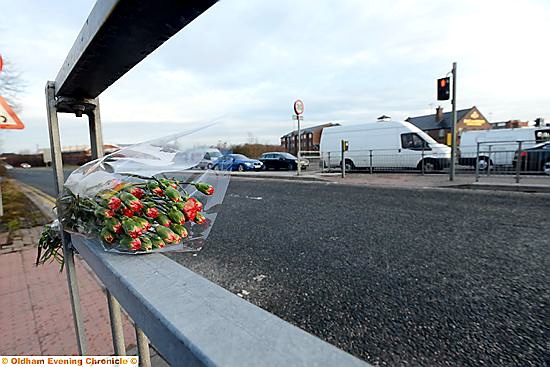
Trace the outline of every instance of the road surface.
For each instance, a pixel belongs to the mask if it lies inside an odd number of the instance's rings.
[[[541,366],[550,363],[549,347],[550,251],[550,196],[541,194],[512,194],[450,190],[377,189],[358,186],[266,180],[234,179],[231,183],[222,209],[205,248],[199,253],[170,254],[171,258],[242,297],[317,336],[373,364],[386,365],[466,366],[495,365]],[[40,186],[48,180],[31,170],[18,170],[13,174],[20,180]]]

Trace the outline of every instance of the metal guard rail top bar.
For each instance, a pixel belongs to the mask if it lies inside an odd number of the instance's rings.
[[[72,243],[100,279],[149,338],[151,343],[172,366],[364,366],[368,364],[234,295],[161,254],[150,254],[146,256],[127,256],[105,252],[94,241],[79,235],[72,235]]]

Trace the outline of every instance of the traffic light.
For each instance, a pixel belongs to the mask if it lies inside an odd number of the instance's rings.
[[[449,100],[450,96],[450,78],[448,77],[444,77],[446,78],[441,78],[437,80],[437,100]]]

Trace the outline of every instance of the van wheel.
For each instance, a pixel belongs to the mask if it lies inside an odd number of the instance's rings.
[[[432,173],[436,171],[436,165],[434,161],[430,159],[425,159],[419,163],[417,169],[421,171],[422,173],[422,164],[424,167],[423,169],[424,173]]]
[[[488,159],[488,157],[481,156],[483,157],[479,157],[478,162],[478,167],[479,171],[484,171],[488,170],[491,165],[492,168],[493,162]],[[475,169],[475,164],[474,167]]]
[[[349,159],[346,159],[345,162],[345,168],[346,172],[351,172],[349,171],[355,170],[355,166],[353,162]]]
[[[210,169],[208,170],[212,169],[212,166],[214,166],[210,163],[208,163],[206,167],[206,169]]]

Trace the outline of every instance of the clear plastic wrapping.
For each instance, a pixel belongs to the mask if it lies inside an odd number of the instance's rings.
[[[203,247],[204,242],[211,230],[224,197],[229,181],[228,172],[217,170],[202,170],[197,167],[210,147],[193,144],[200,129],[126,147],[116,152],[82,166],[71,173],[65,183],[65,190],[59,200],[62,228],[72,234],[98,238],[106,251],[136,254],[148,252],[198,250]]]

